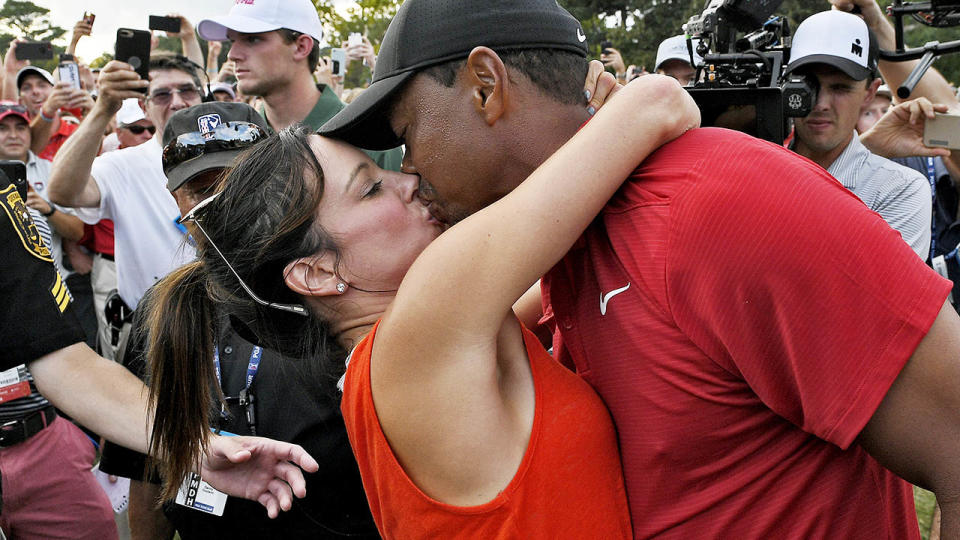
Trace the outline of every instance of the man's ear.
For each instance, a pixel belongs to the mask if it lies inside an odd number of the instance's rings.
[[[294,51],[294,59],[298,61],[307,58],[312,51],[315,42],[313,37],[306,34],[300,34],[293,43],[296,47]]]
[[[508,102],[510,81],[505,66],[499,56],[492,50],[486,47],[476,47],[471,52],[466,61],[465,70],[466,83],[472,88],[472,100],[476,111],[483,115],[485,121],[488,125],[492,125],[505,113]]]
[[[880,85],[882,84],[882,80],[878,77],[873,80],[867,87],[867,94],[864,101],[863,106],[869,105],[875,97]]]
[[[337,291],[337,285],[340,281],[335,272],[335,255],[329,252],[297,259],[287,264],[284,270],[284,282],[289,289],[301,296],[315,297],[335,295],[341,294]]]

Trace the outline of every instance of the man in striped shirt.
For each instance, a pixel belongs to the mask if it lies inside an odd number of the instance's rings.
[[[807,117],[796,119],[794,140],[790,148],[823,167],[896,230],[922,259],[927,259],[930,245],[932,211],[930,186],[922,174],[870,152],[855,134],[861,106],[872,101],[881,82],[877,76],[878,48],[876,40],[862,19],[854,15],[838,11],[828,11],[816,14],[803,21],[796,31],[787,73],[799,73],[815,79],[819,86],[817,98],[812,111]]]

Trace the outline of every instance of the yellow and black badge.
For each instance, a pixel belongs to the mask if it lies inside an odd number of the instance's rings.
[[[0,203],[20,238],[25,249],[31,254],[44,261],[53,262],[49,248],[45,245],[30,215],[24,202],[13,184],[9,184],[5,189],[0,190]]]

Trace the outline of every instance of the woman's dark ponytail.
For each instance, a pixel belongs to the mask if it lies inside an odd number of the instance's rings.
[[[151,454],[159,461],[161,474],[165,480],[163,499],[173,498],[182,480],[189,471],[199,470],[199,460],[209,439],[210,411],[213,397],[211,391],[216,381],[213,359],[214,335],[217,325],[213,307],[207,292],[207,278],[201,261],[195,261],[175,270],[155,286],[149,299],[149,331],[147,355],[150,367],[150,391],[152,412],[166,410],[167,414],[156,414],[150,440]]]

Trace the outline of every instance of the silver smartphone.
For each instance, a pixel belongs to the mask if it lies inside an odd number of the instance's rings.
[[[346,53],[344,48],[332,48],[330,53],[331,63],[331,74],[334,76],[343,76],[346,69]]]
[[[925,146],[932,147],[942,147],[952,149],[960,149],[960,114],[956,113],[935,113],[935,118],[926,120],[924,126],[923,142]]]

